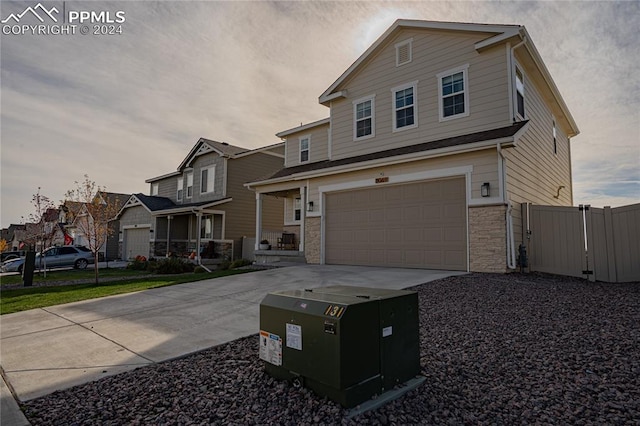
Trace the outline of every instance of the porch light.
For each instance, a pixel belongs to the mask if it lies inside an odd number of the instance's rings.
[[[313,211],[314,203],[313,201],[309,201],[308,204],[307,212],[308,210],[308,212],[312,212]]]
[[[490,195],[490,183],[488,182],[486,182],[481,185],[481,196],[484,197],[489,197]]]

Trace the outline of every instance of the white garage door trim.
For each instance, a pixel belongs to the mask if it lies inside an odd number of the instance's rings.
[[[371,188],[403,183],[415,183],[442,178],[455,177],[465,177],[466,198],[465,202],[466,206],[466,232],[467,272],[469,272],[470,258],[469,235],[469,224],[468,209],[471,199],[471,175],[473,171],[473,165],[464,166],[442,169],[431,170],[413,173],[384,176],[388,177],[388,181],[382,184],[376,183],[376,179],[373,178],[336,184],[320,186],[319,191],[321,218],[321,251],[320,256],[322,265],[326,263],[326,242],[325,238],[326,232],[326,213],[325,209],[326,205],[325,198],[328,193],[350,190]]]

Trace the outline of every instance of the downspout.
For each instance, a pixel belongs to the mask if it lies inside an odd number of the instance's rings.
[[[500,158],[502,181],[502,185],[500,189],[502,195],[503,203],[507,205],[506,218],[506,225],[507,261],[507,265],[509,269],[516,269],[516,262],[515,243],[513,227],[512,208],[512,203],[508,198],[506,188],[506,169],[505,165],[506,159],[502,151],[501,144],[497,142],[497,150]]]

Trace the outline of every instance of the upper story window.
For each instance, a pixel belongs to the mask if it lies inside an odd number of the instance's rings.
[[[525,119],[524,90],[524,81],[523,74],[517,66],[516,68],[516,103],[517,103],[516,107],[516,111],[518,115],[521,119]]]
[[[215,188],[214,184],[215,180],[215,166],[210,166],[201,170],[201,184],[200,193],[209,193],[213,192]]]
[[[395,44],[396,54],[396,66],[400,66],[408,63],[412,61],[412,43],[413,39],[409,39]]]
[[[157,183],[153,183],[151,186],[151,196],[157,196],[159,192],[159,184]]]
[[[190,172],[186,175],[187,185],[186,194],[186,198],[192,198],[193,192],[193,174],[194,173]]]
[[[468,71],[468,63],[467,65],[443,72],[437,75],[438,80],[439,100],[439,117],[440,121],[444,121],[455,118],[463,117],[469,115],[468,84],[467,69]]]
[[[300,150],[299,148],[300,156],[300,163],[309,161],[310,155],[309,157],[310,145],[310,136],[304,136],[306,137],[301,137],[299,140]]]
[[[374,104],[375,96],[371,96],[360,99],[353,102],[354,108],[354,140],[363,139],[375,136],[375,102]]]
[[[393,103],[393,131],[403,130],[411,128],[417,127],[417,82],[412,82],[392,89]]]
[[[184,177],[181,177],[177,179],[177,196],[176,194],[177,201],[182,201],[183,199]]]

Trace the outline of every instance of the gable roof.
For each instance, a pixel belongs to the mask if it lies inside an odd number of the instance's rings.
[[[502,140],[506,143],[513,142],[517,139],[517,135],[522,133],[526,128],[528,121],[521,121],[505,127],[427,142],[351,157],[335,160],[326,160],[292,167],[284,168],[263,180],[247,184],[247,187],[259,182],[287,178],[294,175],[361,163],[374,160],[389,159],[405,155],[432,151],[458,147],[465,148],[482,142],[482,149],[495,144]]]
[[[164,213],[170,213],[189,212],[193,210],[204,210],[209,207],[233,201],[231,197],[214,200],[182,204],[177,204],[167,197],[151,196],[140,193],[135,193],[130,196],[128,200],[124,204],[116,216],[116,218],[120,217],[124,210],[131,207],[142,206],[149,212],[153,214]]]
[[[346,96],[346,91],[339,89],[341,84],[364,67],[369,57],[376,54],[385,45],[386,41],[403,29],[422,29],[485,33],[495,34],[476,43],[475,50],[480,51],[501,42],[505,42],[511,38],[515,38],[517,44],[522,42],[527,51],[530,55],[538,71],[550,90],[551,94],[565,118],[570,130],[567,133],[570,138],[579,134],[579,130],[569,110],[525,27],[520,25],[501,25],[410,20],[398,19],[332,84],[319,97],[319,103],[327,106],[331,100]]]
[[[150,183],[170,177],[180,175],[184,169],[188,167],[196,157],[213,151],[222,157],[231,158],[237,158],[249,155],[260,153],[284,157],[272,150],[284,145],[284,143],[278,143],[254,149],[249,149],[237,146],[231,145],[225,142],[219,142],[204,138],[200,138],[180,164],[177,171],[172,172],[145,180],[145,183]]]

